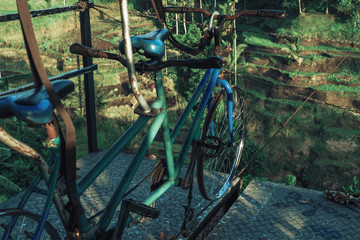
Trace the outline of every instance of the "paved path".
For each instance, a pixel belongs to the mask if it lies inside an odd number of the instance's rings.
[[[325,199],[321,192],[307,189],[293,187],[267,182],[253,181],[246,189],[226,214],[207,239],[212,240],[222,239],[239,240],[308,239],[360,239],[360,213]],[[123,239],[158,239],[162,231],[166,230],[170,234],[178,234],[184,217],[184,210],[182,206],[187,204],[187,192],[177,188],[172,188],[156,202],[156,206],[161,212],[158,219],[147,220],[141,224],[126,229]],[[131,160],[131,156],[124,154],[119,154],[116,158],[83,195],[82,201],[89,216],[96,213],[105,206],[128,164]],[[98,152],[90,155],[78,161],[78,165],[81,170],[81,175],[85,174],[104,152]],[[134,181],[130,184],[133,186],[153,169],[156,161],[148,159],[144,159]],[[39,212],[44,202],[44,197],[34,193],[25,209]],[[147,182],[131,194],[128,198],[143,199],[149,192],[149,180]],[[198,211],[208,204],[201,197],[195,185],[193,204]],[[60,233],[64,234],[59,220],[53,208],[48,220],[58,229]],[[16,200],[13,198],[1,204],[0,208],[13,207]],[[119,211],[118,208],[112,224],[114,224]],[[360,209],[353,207],[356,211],[360,211]],[[203,215],[197,219],[202,220]]]
[[[183,206],[187,205],[187,192],[176,187],[172,187],[161,198],[156,201],[156,208],[160,209],[160,214],[159,218],[152,220],[147,220],[141,224],[126,229],[124,235],[123,239],[159,239],[160,233],[164,230],[170,234],[176,235],[180,232],[180,228],[184,217],[184,210]],[[107,168],[96,180],[83,195],[81,199],[88,216],[91,216],[104,207],[110,198],[113,191],[117,185],[131,160],[132,156],[124,154],[119,154]],[[100,152],[91,154],[78,161],[78,167],[81,169],[80,176],[86,174],[97,161],[104,152]],[[144,159],[130,187],[134,186],[150,172],[151,172],[157,161],[149,159]],[[34,192],[24,209],[39,213],[42,208],[45,201],[45,197]],[[149,194],[150,184],[148,180],[136,190],[127,197],[139,200],[143,200]],[[208,202],[202,199],[195,184],[194,191],[193,205],[199,210],[206,206]],[[49,217],[49,222],[56,227],[61,234],[65,234],[61,227],[61,223],[58,218],[54,206]],[[16,197],[10,199],[4,203],[0,204],[0,208],[16,207],[16,200],[21,194]],[[118,208],[114,216],[112,224],[114,226],[118,216],[120,208]],[[200,221],[203,216],[199,216]]]
[[[268,182],[256,181],[252,181],[216,227],[213,231],[211,236],[207,238],[208,240],[227,239],[251,240],[298,239],[344,239],[353,240],[360,239],[360,207],[351,206],[353,210],[326,199],[321,192],[307,189],[294,187]]]

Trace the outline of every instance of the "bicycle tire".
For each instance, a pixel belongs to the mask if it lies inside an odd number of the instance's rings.
[[[243,92],[237,86],[231,86],[233,94],[233,131],[234,141],[232,146],[228,146],[231,144],[230,138],[227,113],[227,100],[226,93],[224,89],[218,93],[213,102],[206,117],[204,125],[196,151],[198,151],[197,170],[197,177],[199,189],[204,198],[212,201],[221,198],[227,191],[230,186],[240,162],[242,149],[243,149],[245,138],[245,105]]]
[[[14,217],[18,217],[18,218],[12,231],[10,236],[5,239],[22,239],[20,240],[32,239],[32,236],[35,232],[41,217],[38,215],[24,210],[16,209],[2,209],[0,212],[0,239],[4,239],[7,227],[8,227]],[[40,239],[44,239],[61,240],[61,239],[55,228],[46,220]]]

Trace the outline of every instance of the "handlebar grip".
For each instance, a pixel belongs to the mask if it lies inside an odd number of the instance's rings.
[[[93,49],[82,45],[78,43],[75,43],[70,46],[70,52],[72,53],[81,55],[85,57],[91,57],[100,58],[105,57],[100,53],[103,51]]]
[[[200,69],[204,69],[217,68],[218,69],[222,67],[223,65],[222,59],[218,57],[212,56],[214,57],[210,57],[202,59],[190,59],[186,60],[186,66],[192,68]]]
[[[262,10],[258,10],[257,15],[257,16],[264,17],[268,17],[281,19],[287,17],[288,15],[286,11],[274,10],[260,9]]]

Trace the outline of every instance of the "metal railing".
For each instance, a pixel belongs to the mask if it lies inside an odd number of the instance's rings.
[[[71,71],[48,78],[51,80],[61,79],[75,77],[80,75],[84,75],[85,104],[87,124],[88,144],[88,153],[98,151],[97,141],[96,120],[94,82],[93,71],[97,69],[97,65],[93,64],[91,57],[83,57],[83,67],[79,69]],[[90,13],[89,9],[95,5],[87,0],[82,0],[73,5],[39,10],[30,11],[31,17],[35,17],[51,15],[72,11],[80,10],[80,23],[81,41],[84,46],[91,47],[91,36]],[[18,12],[13,14],[0,15],[0,22],[7,22],[17,20],[20,18]],[[30,84],[9,90],[0,94],[1,95],[9,94],[21,91],[33,87],[33,84]],[[0,81],[6,78],[4,76]]]

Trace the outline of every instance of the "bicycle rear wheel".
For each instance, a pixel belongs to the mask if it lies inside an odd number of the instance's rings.
[[[198,146],[196,149],[198,151],[197,174],[199,189],[203,197],[208,200],[215,200],[221,198],[227,191],[231,184],[240,161],[245,139],[245,120],[244,109],[245,107],[243,94],[240,88],[232,85],[233,99],[233,144],[231,144],[230,131],[229,133],[227,95],[225,90],[220,91],[213,102],[206,117],[203,129]]]
[[[40,220],[40,216],[36,214],[24,210],[14,209],[4,209],[0,211],[0,239],[4,240],[5,239],[14,239],[24,240],[31,239],[35,233],[37,227]],[[61,240],[61,239],[56,230],[49,222],[46,222],[40,239],[44,239]],[[15,223],[9,236],[7,237],[9,226],[12,222],[14,218],[18,218]]]

